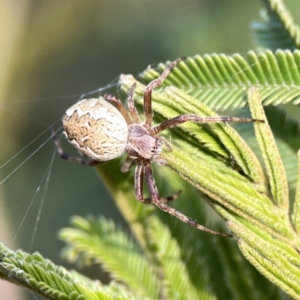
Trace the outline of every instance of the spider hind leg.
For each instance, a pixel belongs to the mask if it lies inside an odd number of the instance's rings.
[[[83,157],[77,157],[69,155],[68,153],[64,151],[63,147],[61,146],[60,142],[57,138],[56,133],[55,133],[53,128],[51,128],[51,136],[54,141],[55,146],[58,154],[61,158],[68,161],[73,162],[84,165],[89,166],[95,166],[100,164],[104,162],[102,162],[91,159],[90,159]]]
[[[223,233],[209,229],[204,226],[199,224],[197,221],[190,218],[185,215],[172,207],[168,206],[163,199],[168,202],[168,198],[174,200],[173,196],[166,198],[159,198],[158,192],[152,172],[150,163],[144,163],[144,167],[142,164],[139,170],[139,174],[142,174],[143,171],[145,171],[146,182],[151,196],[151,198],[147,199],[142,199],[150,201],[146,203],[152,203],[156,206],[163,211],[172,215],[180,220],[185,223],[200,230],[216,235],[227,237],[232,237],[232,235]],[[176,194],[176,198],[179,196],[180,192]],[[139,180],[143,179],[140,175]],[[142,194],[142,189],[141,191],[140,197]]]

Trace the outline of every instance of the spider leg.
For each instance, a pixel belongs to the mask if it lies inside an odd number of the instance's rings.
[[[239,122],[263,122],[265,121],[256,119],[248,118],[240,118],[228,116],[203,117],[202,117],[195,115],[181,115],[179,116],[174,118],[163,122],[158,125],[153,127],[151,130],[154,135],[168,128],[171,128],[179,125],[188,121],[194,122],[197,123],[218,123]]]
[[[136,83],[134,83],[129,90],[128,95],[127,102],[128,108],[132,117],[134,123],[141,123],[141,122],[140,118],[138,114],[135,106],[133,97],[135,88],[136,87]]]
[[[127,125],[132,124],[132,122],[127,111],[120,100],[113,95],[109,94],[104,94],[103,97],[108,101],[112,103],[120,112],[123,116],[126,121]]]
[[[65,152],[59,141],[56,136],[55,132],[54,131],[52,127],[51,130],[51,134],[54,141],[55,146],[58,154],[61,158],[71,162],[76,162],[74,163],[82,164],[88,166],[95,166],[100,164],[103,163],[103,162],[90,159],[83,157],[76,157],[72,156]]]
[[[166,78],[171,72],[176,65],[183,59],[181,58],[178,59],[170,63],[158,78],[149,83],[145,89],[144,94],[144,109],[145,123],[150,126],[151,126],[153,117],[152,108],[152,90],[157,87],[161,85]]]
[[[164,197],[160,197],[158,191],[155,180],[153,174],[150,162],[146,162],[143,167],[143,171],[145,174],[146,183],[149,191],[152,202],[153,203],[156,205],[155,200],[156,200],[161,203],[165,203],[173,201],[180,195],[181,191],[179,191],[173,195],[172,196]]]
[[[128,172],[131,167],[135,162],[136,161],[132,158],[131,158],[128,156],[123,164],[121,168],[121,172],[125,173]]]
[[[144,166],[142,163],[138,163],[138,164],[135,171],[135,196],[137,200],[141,202],[146,204],[153,203],[153,199],[150,188],[149,187],[147,177],[147,173],[146,176],[146,181],[150,194],[151,197],[147,198],[143,198],[143,185],[144,173],[145,171]],[[163,198],[160,198],[158,195],[158,191],[151,171],[152,181],[153,184],[151,188],[156,194],[160,201],[164,203],[173,201],[178,197],[181,192],[182,191],[179,191],[175,194],[171,196]],[[150,169],[151,170],[151,167],[149,162],[145,165],[149,165]]]
[[[170,214],[174,216],[183,222],[186,223],[191,226],[203,231],[208,232],[212,234],[227,237],[232,237],[232,235],[219,232],[209,229],[204,226],[201,225],[194,220],[188,217],[177,210],[169,206],[162,201],[161,202],[162,198],[159,197],[158,192],[152,172],[151,168],[150,163],[146,163],[144,166],[147,185],[151,196],[151,203],[155,204],[155,205],[163,211]]]
[[[143,177],[144,169],[142,164],[140,163],[139,162],[135,170],[134,186],[135,196],[137,200],[143,203],[148,204],[152,202],[150,197],[145,199],[143,197]]]

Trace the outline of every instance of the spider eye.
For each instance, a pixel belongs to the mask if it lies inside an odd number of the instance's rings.
[[[62,120],[64,133],[69,142],[82,154],[94,160],[101,161],[107,161],[120,156],[125,149],[127,143],[128,133],[128,127],[126,122],[121,113],[113,106],[106,101],[100,98],[98,99],[94,98],[80,101],[67,110]]]

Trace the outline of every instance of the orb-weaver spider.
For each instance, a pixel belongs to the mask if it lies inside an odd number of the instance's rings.
[[[152,126],[153,117],[152,104],[152,90],[162,84],[162,83],[181,59],[177,60],[169,64],[159,77],[148,84],[145,89],[144,94],[144,121],[141,121],[134,104],[133,96],[135,87],[134,84],[129,91],[127,101],[128,111],[126,110],[121,101],[114,96],[109,94],[103,96],[107,101],[102,98],[85,99],[77,103],[67,110],[62,120],[63,128],[63,132],[67,139],[84,157],[82,158],[69,156],[61,147],[57,140],[56,143],[59,155],[64,159],[90,166],[94,166],[106,161],[119,157],[124,152],[128,155],[121,169],[123,172],[127,172],[131,166],[136,165],[134,181],[135,181],[134,189],[137,200],[143,203],[152,203],[162,210],[176,217],[182,221],[198,229],[214,234],[224,236],[231,236],[231,235],[214,231],[205,227],[166,204],[179,196],[180,191],[169,197],[160,197],[152,172],[151,163],[166,164],[161,155],[163,145],[165,145],[171,150],[170,144],[163,138],[157,135],[164,130],[173,127],[188,121],[200,123],[254,122],[259,120],[248,118],[239,118],[227,116],[206,117],[202,117],[195,115],[180,115],[172,119],[163,122],[155,126]],[[144,176],[150,194],[150,198],[144,198],[143,193],[143,184]]]

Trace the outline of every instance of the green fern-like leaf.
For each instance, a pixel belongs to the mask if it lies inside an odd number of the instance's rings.
[[[114,283],[110,286],[105,287],[98,282],[94,282],[87,278],[81,275],[77,277],[76,273],[71,273],[62,267],[56,266],[50,261],[44,258],[38,253],[30,255],[20,250],[15,252],[6,247],[0,243],[0,278],[5,279],[19,285],[27,288],[43,296],[47,299],[60,300],[66,299],[83,300],[92,300],[135,299],[134,294],[130,293],[126,288]]]
[[[257,54],[251,50],[245,58],[238,54],[230,56],[223,54],[216,54],[191,57],[179,63],[172,73],[163,83],[163,87],[170,86],[175,86],[186,93],[194,97],[204,104],[217,110],[234,109],[242,107],[247,104],[247,92],[250,87],[254,85],[259,87],[262,102],[266,105],[277,105],[291,102],[296,105],[300,102],[299,98],[300,94],[300,71],[299,67],[300,61],[300,51],[278,50],[274,53],[269,50]],[[159,76],[166,66],[165,64],[160,64],[157,70],[151,69],[146,69],[139,77],[143,82],[148,83]]]
[[[68,243],[68,249],[65,253],[68,258],[74,259],[74,252],[86,261],[92,257],[103,264],[108,272],[109,270],[113,277],[121,275],[120,280],[127,283],[129,288],[133,288],[137,291],[143,291],[143,299],[149,298],[154,299],[223,299],[241,298],[246,291],[250,299],[257,297],[269,299],[272,294],[272,299],[283,299],[278,291],[256,273],[252,267],[244,261],[231,241],[203,237],[199,240],[199,232],[187,230],[186,226],[173,226],[168,222],[162,222],[155,213],[149,217],[149,225],[147,229],[150,243],[143,253],[144,259],[148,258],[149,264],[152,260],[151,255],[155,257],[158,272],[154,273],[159,283],[159,294],[154,298],[147,294],[147,289],[140,287],[136,289],[135,285],[131,286],[128,278],[139,276],[139,282],[142,286],[145,277],[141,275],[141,270],[135,266],[140,266],[140,254],[132,251],[132,243],[120,245],[119,235],[121,230],[103,218],[95,219],[90,217],[86,220],[76,217],[73,221],[73,228],[64,229],[61,233],[62,239]],[[105,244],[107,238],[120,246],[120,252],[124,250],[124,259],[129,255],[128,259],[134,265],[124,272],[126,261],[118,259],[119,254],[112,263],[115,251],[109,254],[111,241],[107,245],[107,249],[100,247],[95,251],[91,251],[92,247],[86,246],[97,238]],[[237,267],[251,275],[247,281],[237,274]],[[108,224],[111,229],[105,233],[101,230],[94,232],[88,229],[95,226],[105,228]],[[180,230],[183,234],[184,248],[179,237]],[[211,253],[204,253],[207,247],[211,248]],[[217,284],[216,277],[222,279],[222,283]],[[257,286],[261,285],[261,289]]]
[[[176,240],[172,237],[169,229],[156,217],[152,215],[151,220],[151,224],[148,229],[149,237],[152,242],[148,249],[149,253],[154,251],[157,268],[157,272],[154,271],[150,264],[146,262],[147,252],[133,251],[133,248],[138,249],[138,246],[131,242],[121,230],[116,228],[111,221],[107,221],[103,218],[96,220],[92,218],[86,220],[78,217],[74,219],[72,223],[75,228],[69,228],[61,231],[61,238],[68,243],[67,257],[74,258],[74,252],[83,256],[83,258],[92,258],[102,263],[106,270],[110,272],[115,279],[125,283],[131,289],[139,293],[144,298],[156,299],[162,297],[169,299],[197,299],[199,295],[203,299],[216,299],[207,288],[207,281],[198,280],[198,285],[194,286],[191,281],[185,261],[181,257],[181,250],[179,245]],[[97,238],[97,249],[94,245]],[[109,238],[110,242],[106,242]],[[180,273],[180,277],[176,275]],[[93,228],[98,230],[91,230]]]
[[[85,259],[91,259],[96,262],[101,262],[104,268],[111,273],[115,280],[122,281],[133,290],[137,292],[144,297],[158,298],[159,283],[155,275],[155,271],[147,261],[139,247],[134,243],[119,229],[110,221],[106,221],[104,218],[97,220],[91,217],[86,220],[77,216],[72,222],[76,229],[71,228],[62,230],[60,234],[61,238],[70,245],[67,251],[67,256],[78,261],[78,254],[83,253]]]

